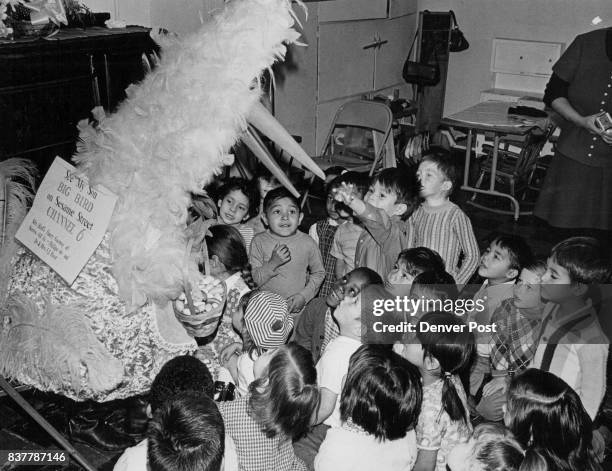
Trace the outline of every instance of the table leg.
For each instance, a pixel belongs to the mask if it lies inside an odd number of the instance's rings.
[[[471,159],[471,149],[473,137],[473,130],[469,128],[468,133],[466,147],[466,154],[464,170],[464,176],[463,187],[469,187],[469,174]]]
[[[498,159],[499,151],[498,153],[499,147],[499,139],[500,141],[499,135],[495,132],[494,139],[493,152],[491,168],[490,185],[489,190],[493,192],[494,190],[495,192],[496,175]]]

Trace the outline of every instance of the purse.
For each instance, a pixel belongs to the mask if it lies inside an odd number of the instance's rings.
[[[449,49],[450,52],[460,52],[469,49],[469,43],[462,32],[459,28],[454,12],[451,10],[450,12],[452,20],[454,26],[452,28],[450,32]]]
[[[440,69],[435,46],[433,49],[435,64],[433,65],[428,64],[427,61],[423,62],[419,62],[410,60],[415,43],[418,36],[418,30],[417,30],[404,65],[403,64],[402,76],[407,83],[422,86],[435,86],[440,80]]]

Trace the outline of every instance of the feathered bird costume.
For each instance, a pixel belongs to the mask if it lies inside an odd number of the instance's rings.
[[[69,287],[51,269],[23,248],[13,259],[0,336],[0,372],[27,384],[79,399],[111,400],[145,392],[161,366],[173,356],[193,352],[198,347],[174,317],[169,301],[178,297],[186,280],[195,279],[198,265],[186,254],[186,221],[191,193],[198,193],[221,167],[232,162],[228,152],[247,128],[247,121],[281,141],[300,162],[320,176],[320,170],[259,106],[261,73],[286,54],[286,44],[298,41],[299,33],[293,28],[296,20],[289,0],[234,0],[197,33],[163,46],[159,65],[140,83],[128,88],[128,97],[114,114],[100,118],[96,126],[80,122],[81,141],[74,159],[93,185],[102,184],[119,197],[104,239],[73,284]]]

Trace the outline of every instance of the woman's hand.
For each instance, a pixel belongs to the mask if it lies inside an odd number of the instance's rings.
[[[601,114],[599,113],[591,115],[582,117],[581,122],[580,120],[579,125],[586,129],[593,134],[600,135],[606,134],[595,124],[595,118]]]

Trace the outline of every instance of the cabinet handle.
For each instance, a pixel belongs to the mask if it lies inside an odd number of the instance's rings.
[[[376,41],[367,45],[363,46],[363,48],[364,50],[373,48],[378,47],[379,43],[379,42],[377,39]]]

